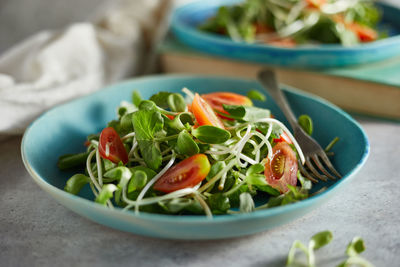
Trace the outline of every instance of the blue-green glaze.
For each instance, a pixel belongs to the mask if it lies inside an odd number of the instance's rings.
[[[118,229],[142,235],[164,238],[181,239],[214,239],[248,235],[269,229],[289,222],[320,205],[351,179],[364,163],[369,153],[369,144],[366,135],[357,123],[347,114],[338,108],[319,98],[291,89],[284,91],[296,115],[309,114],[314,122],[314,136],[323,147],[337,136],[341,139],[334,147],[335,156],[332,161],[335,166],[344,176],[339,182],[330,182],[328,190],[306,200],[290,205],[238,215],[220,215],[208,220],[205,216],[175,216],[141,213],[137,215],[133,212],[124,212],[118,208],[111,210],[89,200],[92,196],[89,190],[85,190],[78,196],[72,195],[62,190],[66,181],[73,173],[60,172],[56,165],[59,156],[66,153],[74,153],[85,150],[83,143],[88,134],[99,132],[108,122],[116,117],[116,108],[122,100],[130,101],[132,90],[138,90],[145,99],[160,91],[178,92],[184,87],[200,93],[207,93],[217,91],[230,91],[244,94],[251,89],[263,90],[258,82],[249,80],[204,76],[150,76],[127,81],[114,85],[90,95],[59,106],[45,113],[29,126],[24,135],[21,148],[23,161],[28,171],[39,185],[60,203],[75,212],[96,222]],[[270,108],[275,117],[285,122],[282,114],[268,95],[266,103],[255,102],[256,105]]]
[[[235,42],[228,38],[214,34],[198,31],[197,26],[215,13],[216,9],[222,5],[230,5],[239,2],[243,0],[202,0],[187,4],[175,10],[172,19],[171,28],[176,37],[183,43],[203,52],[228,58],[246,61],[290,67],[298,67],[319,68],[336,67],[380,61],[400,54],[400,35],[397,34],[400,28],[400,9],[380,3],[379,6],[384,12],[383,22],[391,26],[393,36],[373,42],[350,47],[344,47],[340,45],[320,45],[308,46],[304,45],[293,48],[288,48],[271,46],[264,44],[251,44],[243,42]]]

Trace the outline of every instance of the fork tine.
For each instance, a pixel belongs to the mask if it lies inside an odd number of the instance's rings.
[[[313,177],[312,176],[309,172],[308,174],[308,172],[301,163],[301,162],[298,163],[301,174],[307,178],[308,179],[315,183],[318,183],[318,180]]]
[[[310,158],[308,155],[305,162],[307,166],[311,171],[317,178],[326,182],[327,180],[326,176],[322,175],[315,169],[310,160]]]
[[[311,157],[318,168],[320,170],[329,178],[333,180],[336,180],[336,177],[332,176],[325,168],[320,161],[317,155],[315,154]]]
[[[327,167],[328,167],[330,171],[336,175],[337,177],[342,178],[342,177],[339,173],[333,166],[329,159],[325,153],[325,152],[322,151],[319,155],[322,159]]]

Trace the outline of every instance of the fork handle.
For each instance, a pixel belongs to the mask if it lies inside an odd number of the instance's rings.
[[[274,72],[271,70],[264,69],[266,70],[261,70],[258,74],[258,79],[262,84],[268,91],[277,104],[283,112],[285,116],[290,124],[294,132],[301,130],[301,128],[297,122],[297,120],[290,107],[288,103],[286,98],[278,86]]]

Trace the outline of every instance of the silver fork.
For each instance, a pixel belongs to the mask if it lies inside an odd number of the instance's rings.
[[[307,166],[308,170],[300,163],[299,167],[301,174],[314,182],[318,182],[318,179],[325,181],[332,179],[341,178],[341,176],[337,170],[333,166],[326,154],[319,144],[302,129],[292,111],[284,95],[278,86],[274,72],[266,69],[260,71],[258,74],[258,79],[266,90],[267,90],[283,112],[291,126],[294,132],[294,136],[303,152],[305,159],[305,165]],[[331,171],[328,172],[324,165]]]

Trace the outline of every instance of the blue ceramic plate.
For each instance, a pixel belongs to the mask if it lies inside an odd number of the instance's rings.
[[[200,31],[197,29],[197,25],[201,24],[214,14],[219,6],[224,5],[229,5],[243,1],[233,0],[202,0],[188,4],[177,9],[173,14],[171,27],[174,34],[183,43],[200,51],[211,54],[228,58],[267,64],[272,64],[289,67],[307,67],[311,68],[330,67],[334,67],[373,62],[400,55],[400,35],[398,35],[400,28],[400,10],[391,6],[383,4],[378,5],[383,11],[384,16],[382,22],[391,28],[391,37],[373,42],[350,47],[345,47],[338,45],[299,46],[294,48],[286,48],[271,46],[264,44],[251,44],[243,42],[235,42],[228,38],[214,34]]]
[[[345,183],[351,179],[364,163],[369,153],[369,145],[366,135],[357,123],[343,111],[323,100],[288,88],[285,93],[296,115],[309,114],[315,123],[314,136],[323,147],[337,136],[341,139],[334,147],[335,156],[332,163],[344,176],[340,181],[328,183],[329,189],[322,193],[303,201],[294,204],[238,215],[220,215],[208,220],[205,216],[178,216],[141,213],[137,215],[130,211],[125,212],[120,209],[111,210],[92,201],[93,197],[89,190],[84,190],[78,197],[62,191],[67,179],[73,174],[59,171],[56,165],[59,156],[68,153],[76,153],[84,150],[83,144],[87,135],[101,131],[109,120],[115,119],[116,108],[122,100],[130,100],[132,91],[137,89],[145,100],[158,91],[179,92],[183,86],[203,94],[218,91],[230,91],[244,94],[251,89],[263,90],[260,84],[254,81],[219,77],[181,76],[152,76],[127,81],[107,88],[96,93],[59,106],[47,112],[30,125],[22,140],[22,158],[27,169],[37,183],[60,203],[75,212],[96,222],[118,229],[138,234],[164,238],[183,239],[214,239],[248,235],[287,223],[315,208],[334,195]],[[275,104],[270,98],[266,103],[254,103],[269,108],[277,118],[288,124]],[[315,191],[321,186],[320,182]]]

